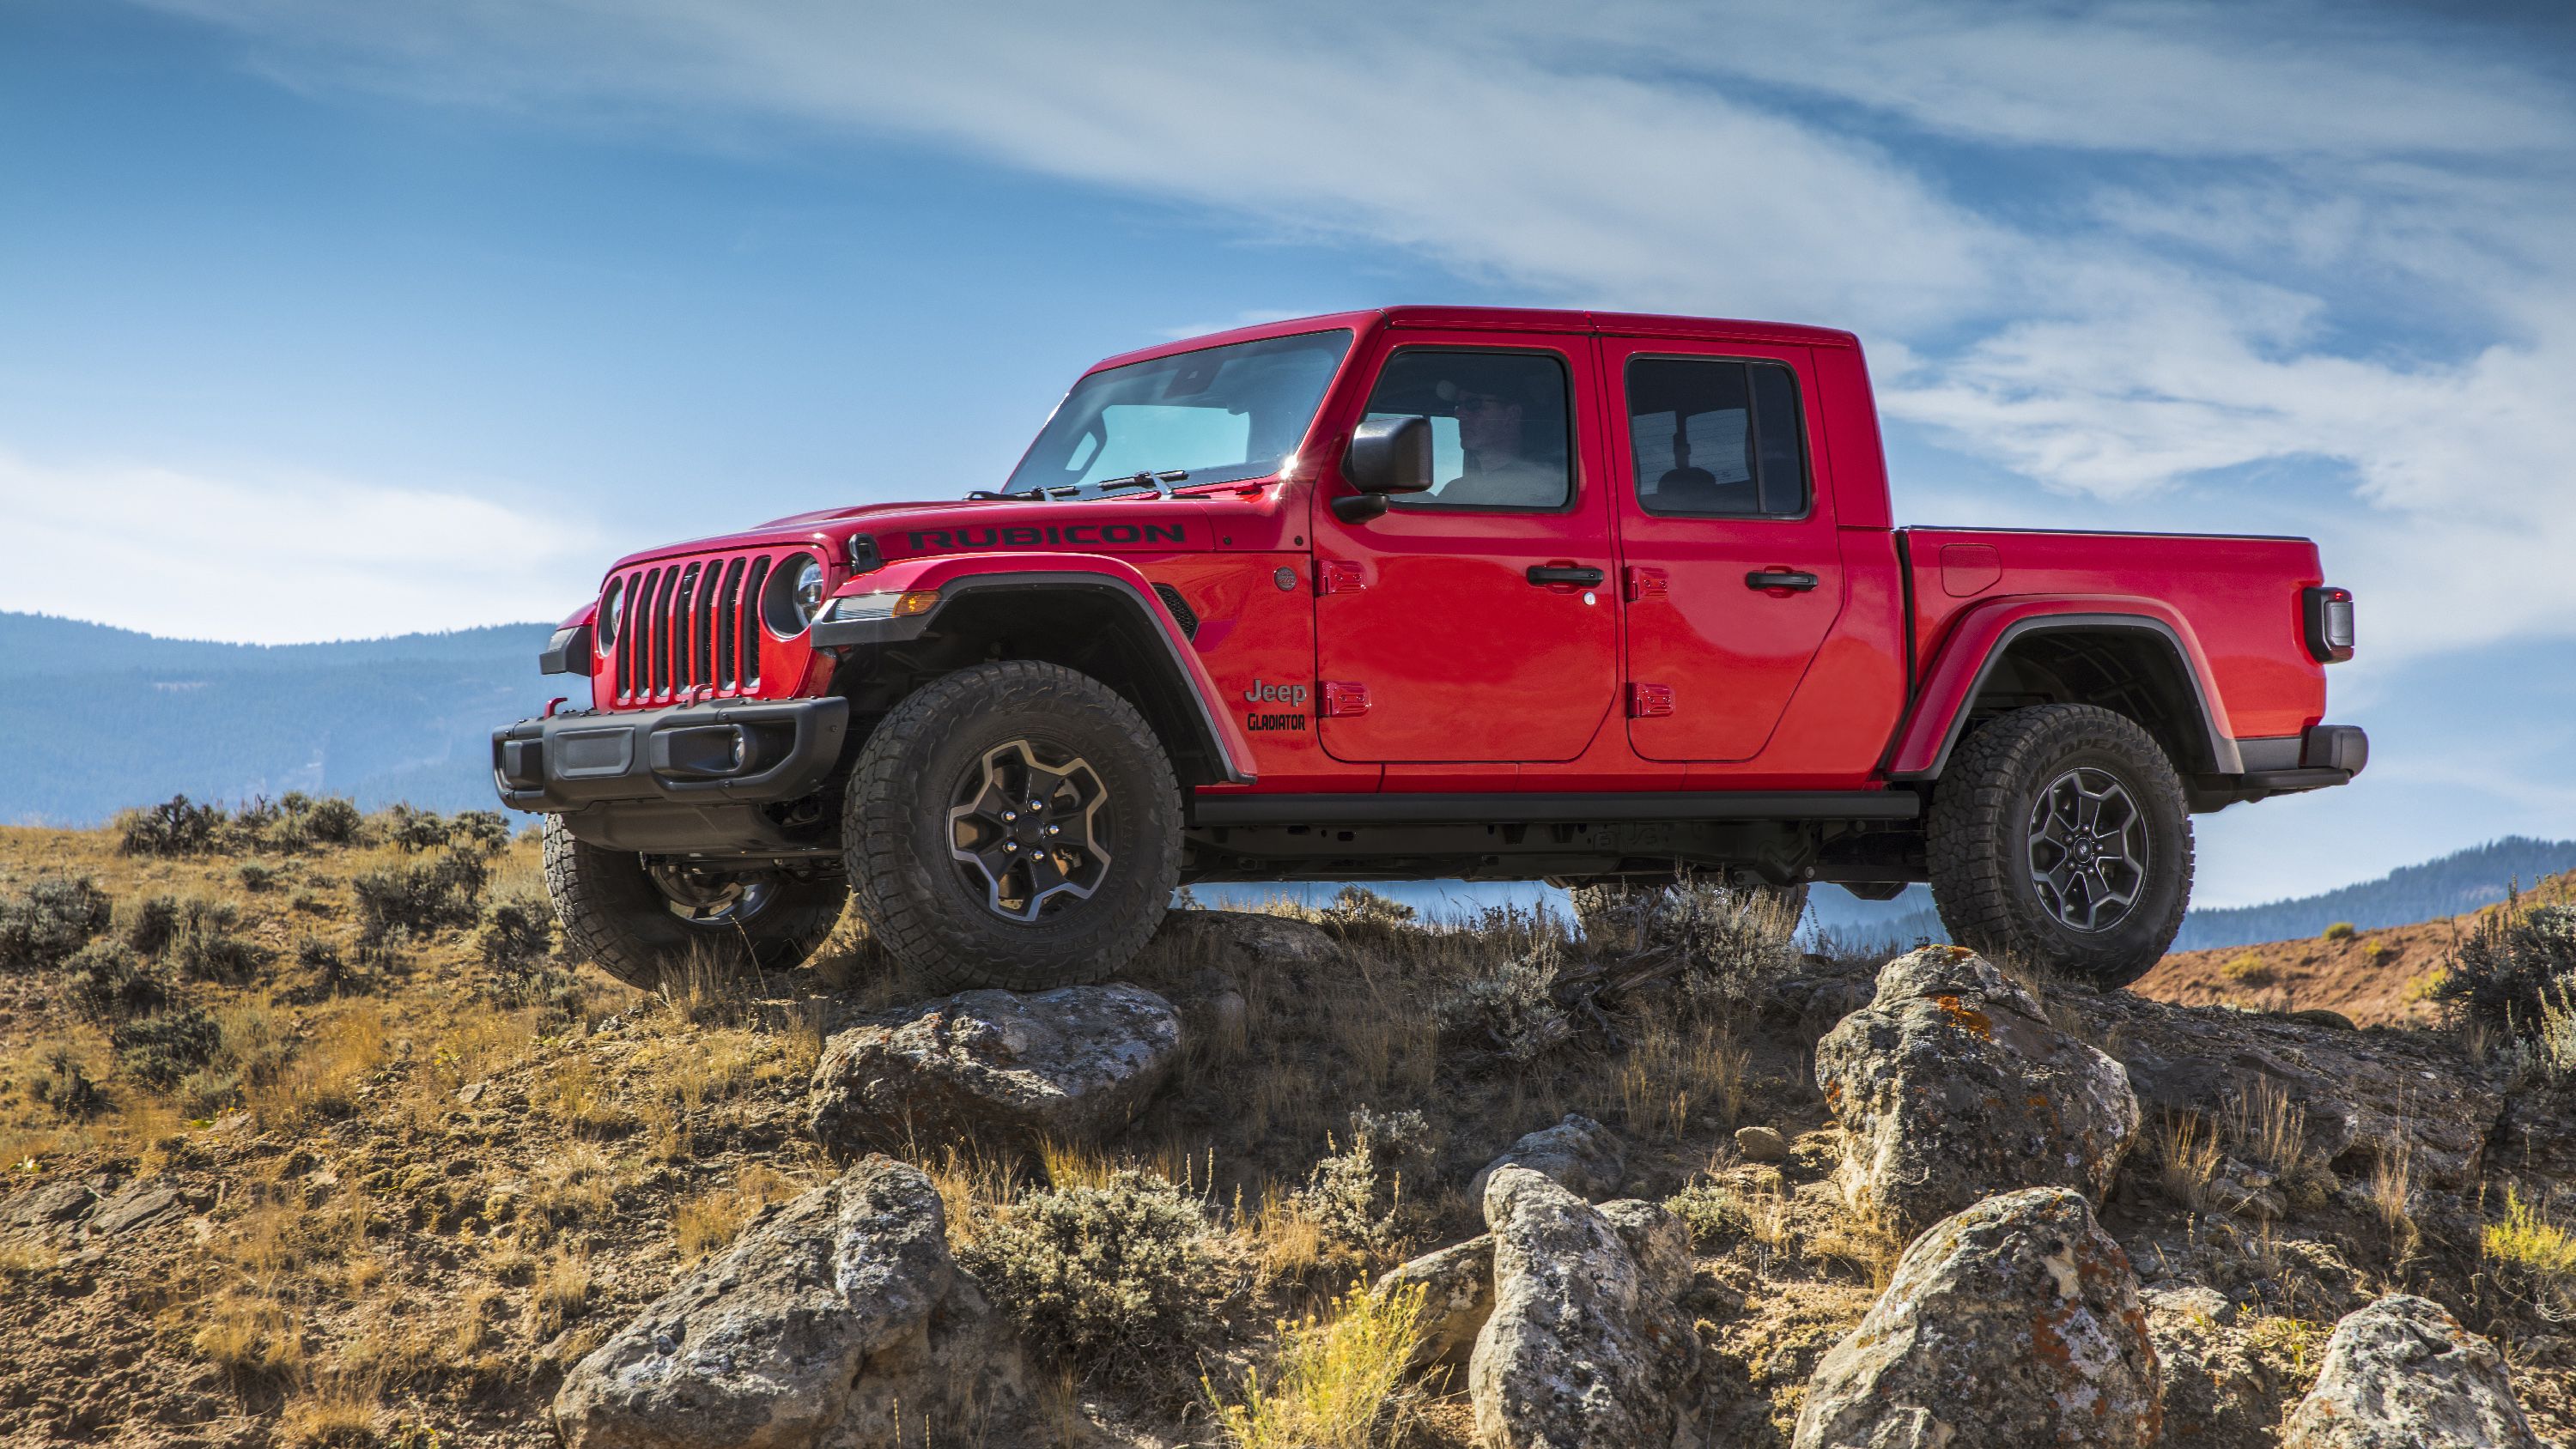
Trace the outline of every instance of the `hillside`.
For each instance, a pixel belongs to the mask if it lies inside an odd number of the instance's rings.
[[[2338,1012],[2360,1025],[2432,1026],[2440,1017],[2426,992],[2445,960],[2481,918],[2504,908],[2499,902],[2454,916],[2400,925],[2317,932],[2300,938],[2172,953],[2132,987],[2139,994],[2185,1004],[2228,1004],[2280,1011],[2322,1009]],[[2524,906],[2576,900],[2576,871],[2536,881],[2521,893]]]
[[[1996,1195],[2075,1162],[2098,1208],[2063,1208],[2100,1249],[2054,1282],[2099,1291],[2114,1344],[2073,1362],[2010,1349],[1963,1381],[2009,1418],[2036,1365],[2129,1378],[2063,1386],[2134,1414],[2148,1338],[2166,1365],[2164,1441],[2253,1449],[2314,1389],[2336,1321],[2401,1290],[2426,1295],[2503,1348],[2511,1387],[2552,1443],[2576,1429],[2576,1346],[2552,1320],[2576,1303],[2576,1274],[2482,1255],[2484,1226],[2521,1201],[2549,1243],[2576,1122],[2553,1076],[2520,1081],[2433,1031],[2367,1032],[2010,979],[1961,952],[1909,957],[1926,996],[1888,999],[1879,959],[1797,953],[1765,907],[1711,890],[1588,911],[1563,932],[1509,911],[1430,930],[1365,897],[1320,910],[1177,912],[1120,983],[1057,997],[942,998],[890,970],[849,921],[809,968],[754,978],[708,953],[639,992],[564,957],[538,895],[535,843],[487,817],[356,816],[325,808],[233,823],[197,855],[125,854],[111,832],[0,828],[0,1371],[0,1443],[488,1448],[640,1442],[809,1449],[895,1443],[885,1426],[747,1433],[693,1417],[707,1401],[843,1412],[807,1375],[907,1402],[990,1389],[1017,1419],[932,1424],[931,1443],[1465,1449],[1500,1401],[1463,1367],[1486,1318],[1525,1314],[1556,1271],[1587,1315],[1630,1311],[1584,1283],[1633,1283],[1638,1322],[1605,1339],[1620,1412],[1749,1449],[1785,1449],[1811,1396],[1856,1394],[1834,1351],[1868,1312],[1942,1312],[1894,1302],[1898,1251],[1950,1251],[1889,1193],[1925,1190],[1921,1174],[1872,1177],[1881,1158],[1938,1165],[1932,1186]],[[782,1360],[752,1331],[824,1284],[846,1294],[904,1272],[911,1287],[828,1316]],[[2015,1082],[1982,1100],[2004,1121],[1874,1118],[1856,1090],[1901,1108],[1952,1075]],[[1005,1081],[1085,1050],[1047,1131]],[[862,1349],[830,1335],[908,1304],[939,1330]],[[2069,1070],[2107,1070],[2121,1059],[2136,1101],[2107,1119]],[[1343,1299],[1346,1284],[1389,1273],[1427,1298]],[[867,1271],[815,1277],[795,1264],[848,1251]],[[1102,1002],[1162,1033],[1121,1039]],[[1979,1212],[2078,1200],[1988,1195]],[[612,1392],[612,1364],[650,1369]],[[904,1232],[881,1259],[865,1233]]]
[[[348,795],[371,808],[399,801],[438,811],[489,805],[488,736],[494,725],[541,711],[550,694],[584,691],[537,675],[534,659],[550,630],[535,624],[311,645],[255,646],[177,640],[46,616],[0,613],[0,728],[15,742],[11,768],[0,772],[0,823],[94,825],[131,803],[180,795],[228,802],[294,791]]]

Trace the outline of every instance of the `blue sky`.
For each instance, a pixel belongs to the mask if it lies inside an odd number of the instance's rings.
[[[2335,672],[2336,714],[2372,728],[2378,758],[2356,788],[2203,819],[2205,905],[2335,885],[2503,833],[2576,834],[2576,568],[2576,232],[2576,31],[2560,9],[2330,6],[1507,3],[883,7],[766,0],[419,0],[397,8],[303,0],[13,0],[0,21],[0,603],[200,638],[310,639],[560,616],[623,549],[828,503],[957,493],[998,479],[1074,372],[1101,354],[1242,319],[1408,300],[1591,305],[1820,321],[1861,331],[1880,379],[1903,521],[2310,533],[2363,602],[2364,658]]]

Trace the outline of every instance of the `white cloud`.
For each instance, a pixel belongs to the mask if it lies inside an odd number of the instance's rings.
[[[0,514],[10,521],[0,552],[0,610],[56,613],[173,637],[256,643],[308,642],[560,618],[588,593],[606,560],[594,535],[474,497],[293,478],[219,479],[146,465],[47,465],[0,449]]]

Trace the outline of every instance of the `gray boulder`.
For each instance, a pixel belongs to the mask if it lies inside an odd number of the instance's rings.
[[[1871,1004],[1841,1021],[1816,1047],[1816,1080],[1844,1128],[1840,1180],[1847,1201],[1907,1235],[1998,1192],[2041,1186],[2071,1186],[2099,1203],[2139,1127],[2140,1110],[2121,1064],[2055,1026],[2030,992],[1971,951],[1936,945],[1901,956],[1881,969]]]
[[[2277,1017],[2213,1007],[2184,1007],[2123,992],[2069,992],[2063,998],[2093,1039],[2114,1042],[2138,1101],[2150,1116],[2197,1114],[2216,1121],[2232,1100],[2248,1099],[2266,1085],[2303,1108],[2308,1149],[2347,1180],[2366,1177],[2380,1152],[2401,1148],[2423,1184],[2456,1191],[2477,1188],[2489,1139],[2512,1142],[2498,1124],[2507,1109],[2503,1096],[2456,1052],[2415,1033],[2337,1030]],[[2514,1141],[2513,1161],[2522,1162],[2522,1144]]]
[[[1495,1171],[1484,1192],[1484,1213],[1493,1233],[1495,1303],[1470,1356],[1469,1387],[1480,1441],[1491,1449],[1609,1449],[1696,1449],[1700,1440],[1699,1349],[1691,1322],[1674,1308],[1666,1236],[1644,1214],[1620,1213],[1618,1223],[1539,1172],[1508,1164]],[[1633,1236],[1647,1245],[1649,1264],[1642,1264],[1627,1242]]]
[[[1524,1135],[1477,1173],[1468,1185],[1468,1198],[1482,1203],[1493,1175],[1504,1166],[1517,1166],[1539,1172],[1586,1201],[1604,1197],[1618,1189],[1624,1175],[1624,1152],[1617,1135],[1587,1115],[1569,1112],[1554,1126]]]
[[[1406,1288],[1420,1287],[1424,1294],[1421,1340],[1410,1364],[1416,1369],[1438,1364],[1461,1368],[1468,1363],[1478,1336],[1494,1307],[1493,1236],[1489,1233],[1407,1261],[1372,1284],[1371,1294],[1381,1301]]]
[[[1993,1197],[1928,1229],[1904,1254],[1888,1287],[1859,1325],[1819,1362],[1797,1423],[1793,1449],[1895,1449],[1899,1446],[2051,1445],[2056,1449],[2149,1449],[2161,1430],[2157,1366],[2130,1265],[2118,1245],[2101,1230],[2082,1194],[2069,1188],[2034,1188]]]
[[[2155,1350],[2166,1443],[2201,1449],[2272,1449],[2284,1402],[2277,1375],[2241,1332],[2237,1307],[2226,1295],[2205,1285],[2155,1285],[2140,1289],[2149,1336]]]
[[[974,1284],[949,1258],[940,1195],[924,1173],[891,1159],[870,1156],[834,1182],[761,1214],[729,1249],[711,1258],[571,1369],[553,1403],[555,1422],[568,1449],[863,1449],[921,1440],[974,1442],[1009,1422],[1028,1400],[1022,1356]]]
[[[870,1146],[940,1141],[1094,1137],[1127,1124],[1168,1076],[1181,1051],[1181,1018],[1164,998],[1131,984],[1065,987],[1024,996],[1001,990],[970,991],[920,1005],[896,1017],[834,1035],[813,1074],[810,1099],[811,1129],[825,1146],[852,1155]]]
[[[2467,1330],[2439,1304],[2413,1295],[2390,1295],[2342,1319],[2329,1342],[2316,1385],[2287,1419],[2280,1442],[2283,1449],[2541,1449],[2512,1392],[2506,1367],[2489,1341]]]

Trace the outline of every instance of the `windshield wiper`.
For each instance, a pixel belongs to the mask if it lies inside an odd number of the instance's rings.
[[[1117,492],[1139,488],[1151,489],[1159,495],[1167,491],[1167,486],[1185,481],[1190,476],[1186,470],[1146,471],[1087,484],[1035,487],[1018,491],[972,491],[966,497],[971,501],[1079,501],[1084,499],[1105,497]]]

